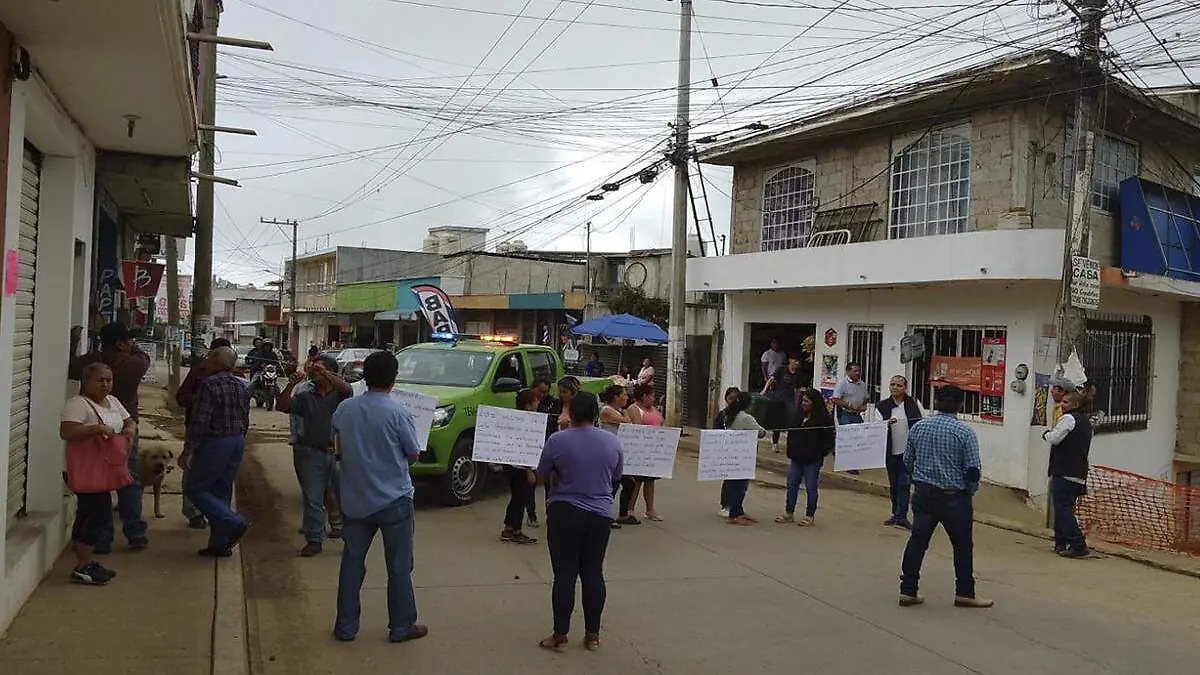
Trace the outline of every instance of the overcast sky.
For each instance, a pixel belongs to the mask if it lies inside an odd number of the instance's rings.
[[[218,124],[257,129],[258,137],[218,135],[217,174],[241,180],[241,189],[217,185],[214,273],[226,279],[260,284],[278,276],[291,244],[283,229],[258,223],[260,218],[299,219],[301,253],[341,244],[417,250],[431,225],[488,226],[492,243],[518,239],[535,249],[583,249],[585,222],[592,221],[596,251],[670,245],[671,171],[647,187],[633,181],[598,203],[583,199],[606,181],[630,175],[661,160],[674,118],[679,1],[650,0],[226,0],[220,33],[272,42],[274,53],[222,47],[219,56]],[[726,132],[755,120],[774,125],[811,111],[1021,49],[1070,46],[1074,33],[1069,14],[1023,0],[893,0],[696,0],[692,72],[694,137]],[[1151,84],[1185,84],[1184,76],[1128,7],[1110,21],[1129,26],[1109,35],[1123,63]],[[1137,10],[1192,79],[1200,81],[1200,41],[1182,25],[1200,20],[1200,11],[1179,0],[1139,0]],[[718,236],[727,230],[731,173],[720,167],[703,168]]]

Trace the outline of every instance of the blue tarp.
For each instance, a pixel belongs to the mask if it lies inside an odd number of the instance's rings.
[[[661,344],[668,342],[668,333],[658,326],[650,322],[628,314],[620,314],[601,317],[587,321],[575,326],[570,330],[573,334],[621,340],[637,340]]]

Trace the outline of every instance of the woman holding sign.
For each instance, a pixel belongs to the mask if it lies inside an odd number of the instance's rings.
[[[575,601],[576,578],[582,582],[582,601],[585,623],[585,646],[591,651],[600,647],[599,633],[606,594],[603,567],[612,521],[613,495],[622,475],[623,459],[620,442],[615,435],[595,427],[601,411],[596,397],[589,392],[579,392],[570,403],[571,428],[554,434],[547,440],[536,471],[540,480],[553,481],[547,508],[547,538],[554,576],[552,589],[553,633],[538,644],[544,649],[562,651],[566,648]]]
[[[510,498],[506,511],[503,530],[499,538],[505,542],[521,544],[536,544],[537,540],[522,533],[526,511],[531,509],[537,482],[536,474],[529,468],[505,465],[504,470],[509,481]],[[516,398],[516,408],[520,410],[536,412],[538,405],[536,393],[530,389],[525,389],[518,392]],[[531,524],[537,521],[534,517]]]
[[[740,392],[735,400],[726,409],[726,428],[732,430],[756,430],[760,439],[765,437],[767,432],[747,410],[752,402],[750,394],[746,392]],[[743,505],[750,483],[749,479],[729,480],[729,523],[743,526],[755,524],[757,520],[745,514]]]
[[[626,414],[634,425],[663,426],[665,417],[656,409],[654,389],[652,385],[637,385],[633,392],[634,402],[628,407]],[[635,509],[640,486],[645,506],[644,517],[648,520],[658,522],[663,521],[654,507],[655,501],[655,477],[631,477],[633,481],[633,490],[623,511],[631,517]],[[626,501],[624,491],[621,500]]]
[[[797,523],[801,526],[810,526],[814,524],[818,501],[818,488],[821,468],[825,457],[832,453],[836,443],[835,426],[821,393],[814,388],[803,389],[800,400],[800,416],[802,420],[798,429],[789,432],[787,438],[787,455],[790,461],[784,514],[776,517],[775,523],[796,523],[794,516],[800,483],[804,483],[807,503],[805,517]]]

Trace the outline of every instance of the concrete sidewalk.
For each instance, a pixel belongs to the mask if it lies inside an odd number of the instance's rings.
[[[1043,514],[1027,506],[1020,491],[995,485],[984,484],[973,501],[976,522],[1048,540],[1052,539],[1052,531],[1045,526]],[[1161,551],[1142,550],[1090,538],[1088,543],[1093,550],[1106,555],[1113,555],[1163,570],[1194,577],[1200,578],[1200,557]],[[823,487],[849,490],[887,498],[889,494],[888,478],[885,470],[866,470],[857,475],[832,471],[832,461],[827,461],[823,468],[821,481]],[[770,444],[762,441],[759,446],[757,466],[765,472],[769,481],[781,486],[785,485],[790,464],[782,444],[778,453],[772,451]],[[679,450],[683,453],[698,457],[700,429],[688,427],[681,438]],[[884,505],[881,509],[881,519],[888,516]]]

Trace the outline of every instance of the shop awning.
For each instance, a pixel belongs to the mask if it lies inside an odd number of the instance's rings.
[[[396,309],[378,312],[374,315],[374,321],[414,321],[418,318],[416,312]]]
[[[193,234],[194,224],[189,178],[190,160],[185,157],[168,157],[104,151],[99,154],[97,161],[97,177],[99,183],[126,217],[126,221],[131,228],[140,232],[188,238]]]

